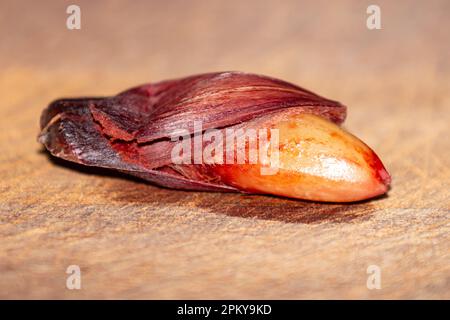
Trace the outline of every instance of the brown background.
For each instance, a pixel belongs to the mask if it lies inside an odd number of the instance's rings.
[[[5,298],[444,298],[450,298],[449,210],[450,154],[449,128],[450,84],[450,1],[137,1],[2,1],[0,13],[0,118],[1,130],[0,175],[0,297]],[[376,150],[393,176],[393,187],[388,196],[367,202],[347,205],[313,203],[262,196],[171,191],[97,170],[83,170],[60,161],[52,161],[35,140],[40,112],[54,98],[65,96],[109,95],[138,84],[197,73],[221,70],[239,70],[270,75],[293,82],[346,104],[350,108],[346,127]],[[366,27],[366,7],[374,2],[382,8],[382,30],[369,31]],[[65,26],[67,5],[79,3],[82,13],[82,29],[70,31]],[[68,290],[65,286],[67,265],[80,265],[82,273],[82,290]],[[366,268],[373,264],[381,267],[382,290],[368,290]]]

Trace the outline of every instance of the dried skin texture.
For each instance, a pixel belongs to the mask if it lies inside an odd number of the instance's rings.
[[[170,188],[208,191],[268,193],[296,198],[323,201],[354,201],[368,198],[385,193],[390,182],[389,175],[374,152],[359,140],[341,129],[338,125],[345,119],[346,107],[337,102],[326,99],[292,84],[264,76],[234,72],[205,74],[136,87],[113,97],[56,100],[42,113],[40,141],[55,156],[86,165],[115,169]],[[202,121],[202,130],[217,128],[223,131],[230,128],[269,128],[278,129],[280,133],[280,159],[278,171],[275,175],[260,175],[261,164],[224,164],[204,165],[174,164],[171,158],[171,152],[177,142],[170,140],[171,134],[183,127],[191,135],[199,133],[193,121]]]

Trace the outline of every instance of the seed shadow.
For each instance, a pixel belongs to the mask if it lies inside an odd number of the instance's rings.
[[[46,153],[51,162],[56,165],[61,166],[87,174],[117,178],[105,186],[109,189],[107,193],[110,200],[127,203],[139,203],[149,205],[175,205],[191,210],[198,208],[205,209],[214,214],[251,219],[269,220],[290,223],[308,224],[331,223],[356,223],[368,220],[379,207],[375,204],[388,196],[384,195],[374,199],[350,203],[324,203],[284,198],[270,195],[253,195],[234,193],[225,193],[203,192],[174,190],[156,186],[141,179],[111,170],[93,167],[88,167],[57,158],[44,151],[40,153]]]
[[[277,221],[288,223],[316,224],[328,222],[333,223],[346,223],[364,221],[369,219],[372,214],[377,209],[371,203],[367,202],[342,204],[340,203],[324,203],[283,198],[269,195],[254,195],[229,194],[215,197],[210,197],[206,200],[201,202],[197,207],[208,208],[213,212],[235,217]]]

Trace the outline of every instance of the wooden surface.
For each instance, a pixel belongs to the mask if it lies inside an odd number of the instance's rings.
[[[0,155],[0,298],[9,298],[444,298],[450,299],[449,193],[450,167],[449,113],[450,109],[449,1],[281,1],[170,1],[166,2],[76,1],[82,9],[82,29],[70,31],[65,28],[66,8],[73,1],[0,1],[0,115],[2,151]],[[51,159],[36,141],[40,111],[54,98],[66,96],[110,95],[136,84],[204,72],[220,70],[239,70],[270,75],[294,82],[327,97],[339,100],[350,107],[346,127],[375,149],[393,176],[393,186],[387,197],[348,205],[311,203],[264,196],[170,191],[100,170],[89,170]],[[382,31],[366,29],[366,7],[375,2],[382,7]],[[70,265],[79,265],[82,273],[82,290],[67,290],[65,269]],[[381,270],[381,290],[367,290],[368,265],[378,265]]]

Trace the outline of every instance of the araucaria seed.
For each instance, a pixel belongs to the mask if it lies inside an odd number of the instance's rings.
[[[292,84],[268,77],[237,72],[205,74],[136,87],[112,97],[98,98],[63,99],[54,102],[42,112],[40,140],[53,155],[85,165],[116,169],[169,188],[209,191],[265,193],[295,198],[321,201],[346,202],[366,199],[385,193],[389,188],[390,176],[376,154],[359,139],[339,127],[345,118],[347,108],[338,102],[326,99]]]

